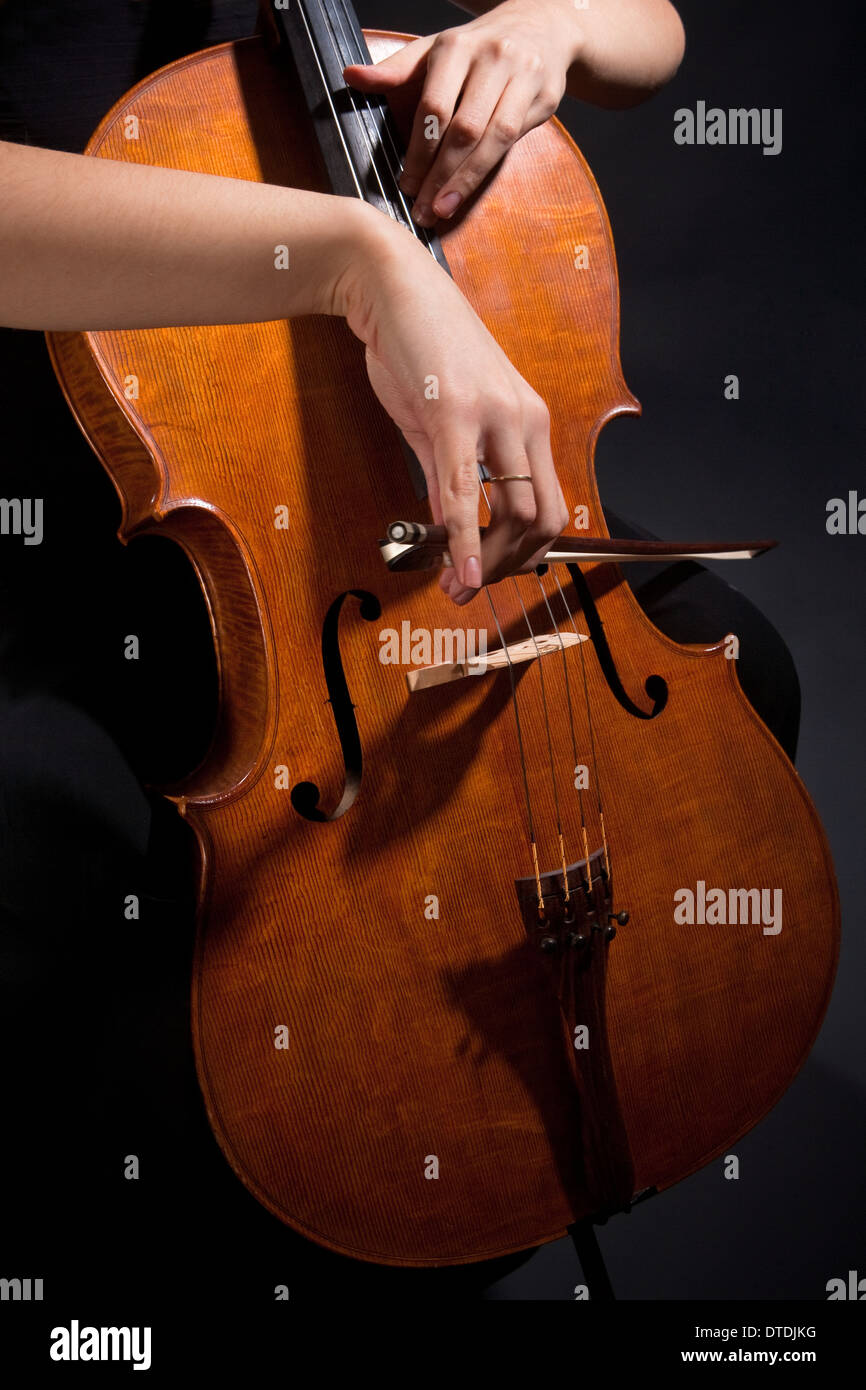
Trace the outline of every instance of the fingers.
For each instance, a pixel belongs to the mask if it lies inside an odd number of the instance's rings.
[[[365,341],[366,368],[375,394],[415,452],[425,473],[434,520],[446,528],[453,566],[442,573],[441,585],[457,604],[469,601],[481,587],[542,559],[551,541],[567,526],[567,513],[554,469],[550,445],[550,419],[545,403],[519,374],[440,266],[409,238],[407,251],[413,259],[411,275],[404,279],[402,254],[390,265],[366,331],[377,347]],[[496,481],[486,484],[491,520],[481,544],[479,524],[479,466],[481,457]],[[411,289],[415,311],[407,313],[407,288]]]
[[[468,73],[461,54],[457,59],[431,65],[418,108],[419,117],[432,108],[436,115],[435,133],[440,137],[436,140],[426,139],[426,147],[411,166],[408,192],[418,183],[413,216],[420,225],[432,225],[436,216],[432,205],[449,179],[469,158],[484,138],[510,76],[508,64],[503,60],[482,59],[475,62]]]
[[[542,563],[551,544],[568,526],[569,514],[556,473],[551,450],[549,413],[543,402],[536,397],[531,423],[527,431],[527,455],[533,479],[533,488],[536,510],[534,519],[523,538],[517,566],[518,572],[529,572]],[[519,484],[499,485],[514,488]]]
[[[349,65],[342,71],[348,86],[363,94],[385,94],[403,143],[409,141],[426,70],[428,53],[435,40],[435,35],[407,44],[403,49],[378,63]],[[364,95],[353,99],[353,106],[364,109]]]
[[[385,59],[375,64],[352,64],[343,69],[343,76],[349,86],[364,92],[387,92],[412,80],[424,69],[429,51],[435,41],[435,35],[413,41]]]
[[[347,83],[363,91],[387,92],[393,101],[419,91],[400,187],[406,195],[414,198],[413,219],[424,227],[454,215],[520,137],[552,114],[561,98],[565,80],[545,71],[545,63],[536,51],[527,53],[516,39],[502,36],[480,38],[469,24],[413,43],[376,65],[351,65],[343,70]]]
[[[449,581],[449,592],[455,583],[471,596],[482,584],[481,545],[478,517],[479,476],[478,471],[476,434],[462,430],[450,430],[439,434],[433,445],[439,505],[442,522],[448,530],[450,556],[453,562],[453,577]]]
[[[536,94],[537,82],[532,76],[510,80],[498,94],[498,100],[489,112],[484,112],[483,132],[474,145],[469,142],[468,135],[482,124],[473,119],[466,122],[467,140],[451,134],[462,130],[464,97],[449,128],[441,149],[417,200],[426,213],[428,206],[432,221],[453,216],[532,124],[529,117]],[[497,89],[497,82],[490,90],[492,95]]]
[[[450,125],[469,70],[469,58],[460,42],[445,42],[444,34],[429,54],[427,72],[416,110],[400,183],[403,192],[417,200],[413,215],[417,221],[421,222],[422,202],[418,195]]]
[[[501,39],[489,45],[469,63],[463,51],[448,52],[440,59],[438,45],[429,54],[427,77],[419,100],[403,191],[416,196],[412,215],[421,226],[433,225],[437,219],[451,217],[524,134],[554,113],[562,94],[544,74],[540,61],[523,64],[509,40]]]
[[[477,523],[477,453],[462,443],[437,451],[436,466],[442,519],[449,532],[449,544],[455,568],[443,570],[439,586],[460,607],[474,597],[480,583],[493,583],[515,572],[527,572],[542,562],[551,542],[567,527],[568,513],[555,472],[550,446],[548,411],[539,397],[530,392],[522,405],[519,428],[514,422],[489,430],[483,441],[485,464],[494,477],[530,474],[530,481],[518,480],[485,483],[484,490],[490,504],[490,520],[479,552],[472,552],[479,533]],[[465,559],[471,553],[479,555],[480,569],[469,566]]]

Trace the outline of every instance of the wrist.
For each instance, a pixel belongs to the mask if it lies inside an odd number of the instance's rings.
[[[580,59],[584,51],[586,40],[585,27],[580,17],[581,12],[575,5],[574,0],[506,0],[496,8],[504,12],[510,12],[516,16],[533,20],[548,33],[554,31],[556,52],[562,57],[566,70]]]
[[[344,317],[352,330],[363,342],[369,343],[373,330],[374,311],[410,276],[417,257],[425,267],[430,256],[408,230],[368,204],[353,202],[352,214],[347,221],[347,238],[340,254],[336,260],[323,297],[323,312]]]

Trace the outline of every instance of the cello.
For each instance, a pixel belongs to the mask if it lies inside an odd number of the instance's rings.
[[[198,920],[192,990],[192,1045],[210,1124],[229,1163],[252,1194],[276,1216],[321,1245],[361,1259],[409,1267],[477,1261],[556,1239],[578,1220],[608,1215],[676,1182],[726,1150],[776,1102],[807,1056],[828,1002],[838,951],[838,907],[831,858],[814,809],[790,762],[742,693],[728,642],[680,647],[653,627],[621,576],[630,547],[607,537],[593,469],[594,443],[607,420],[639,410],[618,365],[618,289],[612,235],[595,181],[578,150],[555,119],[527,135],[441,239],[415,229],[398,188],[399,138],[382,101],[347,92],[343,66],[384,56],[405,39],[361,31],[343,0],[304,0],[274,13],[277,44],[261,36],[186,57],[142,81],[104,118],[87,153],[363,197],[422,237],[551,411],[554,457],[571,512],[587,524],[551,548],[547,571],[505,581],[470,605],[472,655],[432,569],[448,542],[425,517],[416,470],[370,390],[359,345],[343,324],[320,318],[251,325],[49,335],[53,362],[70,406],[121,496],[121,539],[154,533],[172,538],[191,559],[208,606],[219,668],[219,713],[207,758],[170,796],[195,832],[199,856]],[[383,661],[396,633],[409,657]],[[658,555],[726,549],[662,545]],[[124,390],[131,374],[147,385],[136,399]],[[132,114],[144,138],[124,138]],[[728,543],[729,555],[762,548]]]

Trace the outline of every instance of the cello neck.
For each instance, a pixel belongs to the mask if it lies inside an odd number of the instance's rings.
[[[404,225],[410,226],[409,209],[396,183],[402,166],[403,147],[399,131],[383,96],[350,91],[343,78],[343,68],[352,63],[371,63],[371,56],[350,0],[291,0],[287,8],[272,11],[280,38],[291,54],[325,164],[332,193],[362,198]]]

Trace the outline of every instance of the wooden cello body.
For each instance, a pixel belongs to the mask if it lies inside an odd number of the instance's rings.
[[[212,1128],[234,1172],[271,1212],[320,1244],[366,1260],[414,1266],[481,1259],[557,1238],[574,1221],[670,1185],[725,1151],[773,1106],[805,1060],[826,1008],[837,959],[838,913],[833,870],[820,823],[795,770],[743,695],[720,632],[705,649],[678,647],[650,624],[614,564],[598,563],[561,578],[585,644],[523,665],[516,677],[526,787],[507,671],[409,692],[405,666],[382,662],[384,633],[451,631],[465,623],[493,650],[502,640],[483,595],[458,616],[430,573],[390,573],[376,544],[391,519],[420,513],[393,429],[366,382],[362,348],[341,321],[313,318],[242,326],[51,335],[53,362],[73,410],[120,492],[123,540],[155,531],[180,543],[197,570],[211,615],[220,679],[220,712],[209,757],[171,796],[196,833],[202,866],[191,1020],[198,1073]],[[564,130],[552,120],[517,144],[486,191],[442,240],[455,280],[552,413],[554,457],[569,507],[587,507],[590,535],[606,535],[592,466],[595,438],[613,415],[638,410],[618,366],[618,290],[611,233],[592,175]],[[145,80],[105,117],[88,153],[328,191],[299,92],[261,38],[185,58]],[[529,576],[490,591],[505,640],[526,638],[525,606],[535,631],[552,630],[537,580]],[[680,889],[740,906],[748,921],[677,920]],[[576,914],[555,896],[562,858],[552,798],[554,780]],[[525,824],[528,793],[548,917],[534,921],[536,879]],[[574,772],[589,767],[587,875]],[[753,891],[781,894],[779,928],[755,917]],[[402,40],[368,33],[374,59]],[[123,137],[127,113],[138,116],[139,139]],[[588,269],[575,268],[576,245],[588,247]],[[603,828],[597,816],[594,787],[603,789]]]

